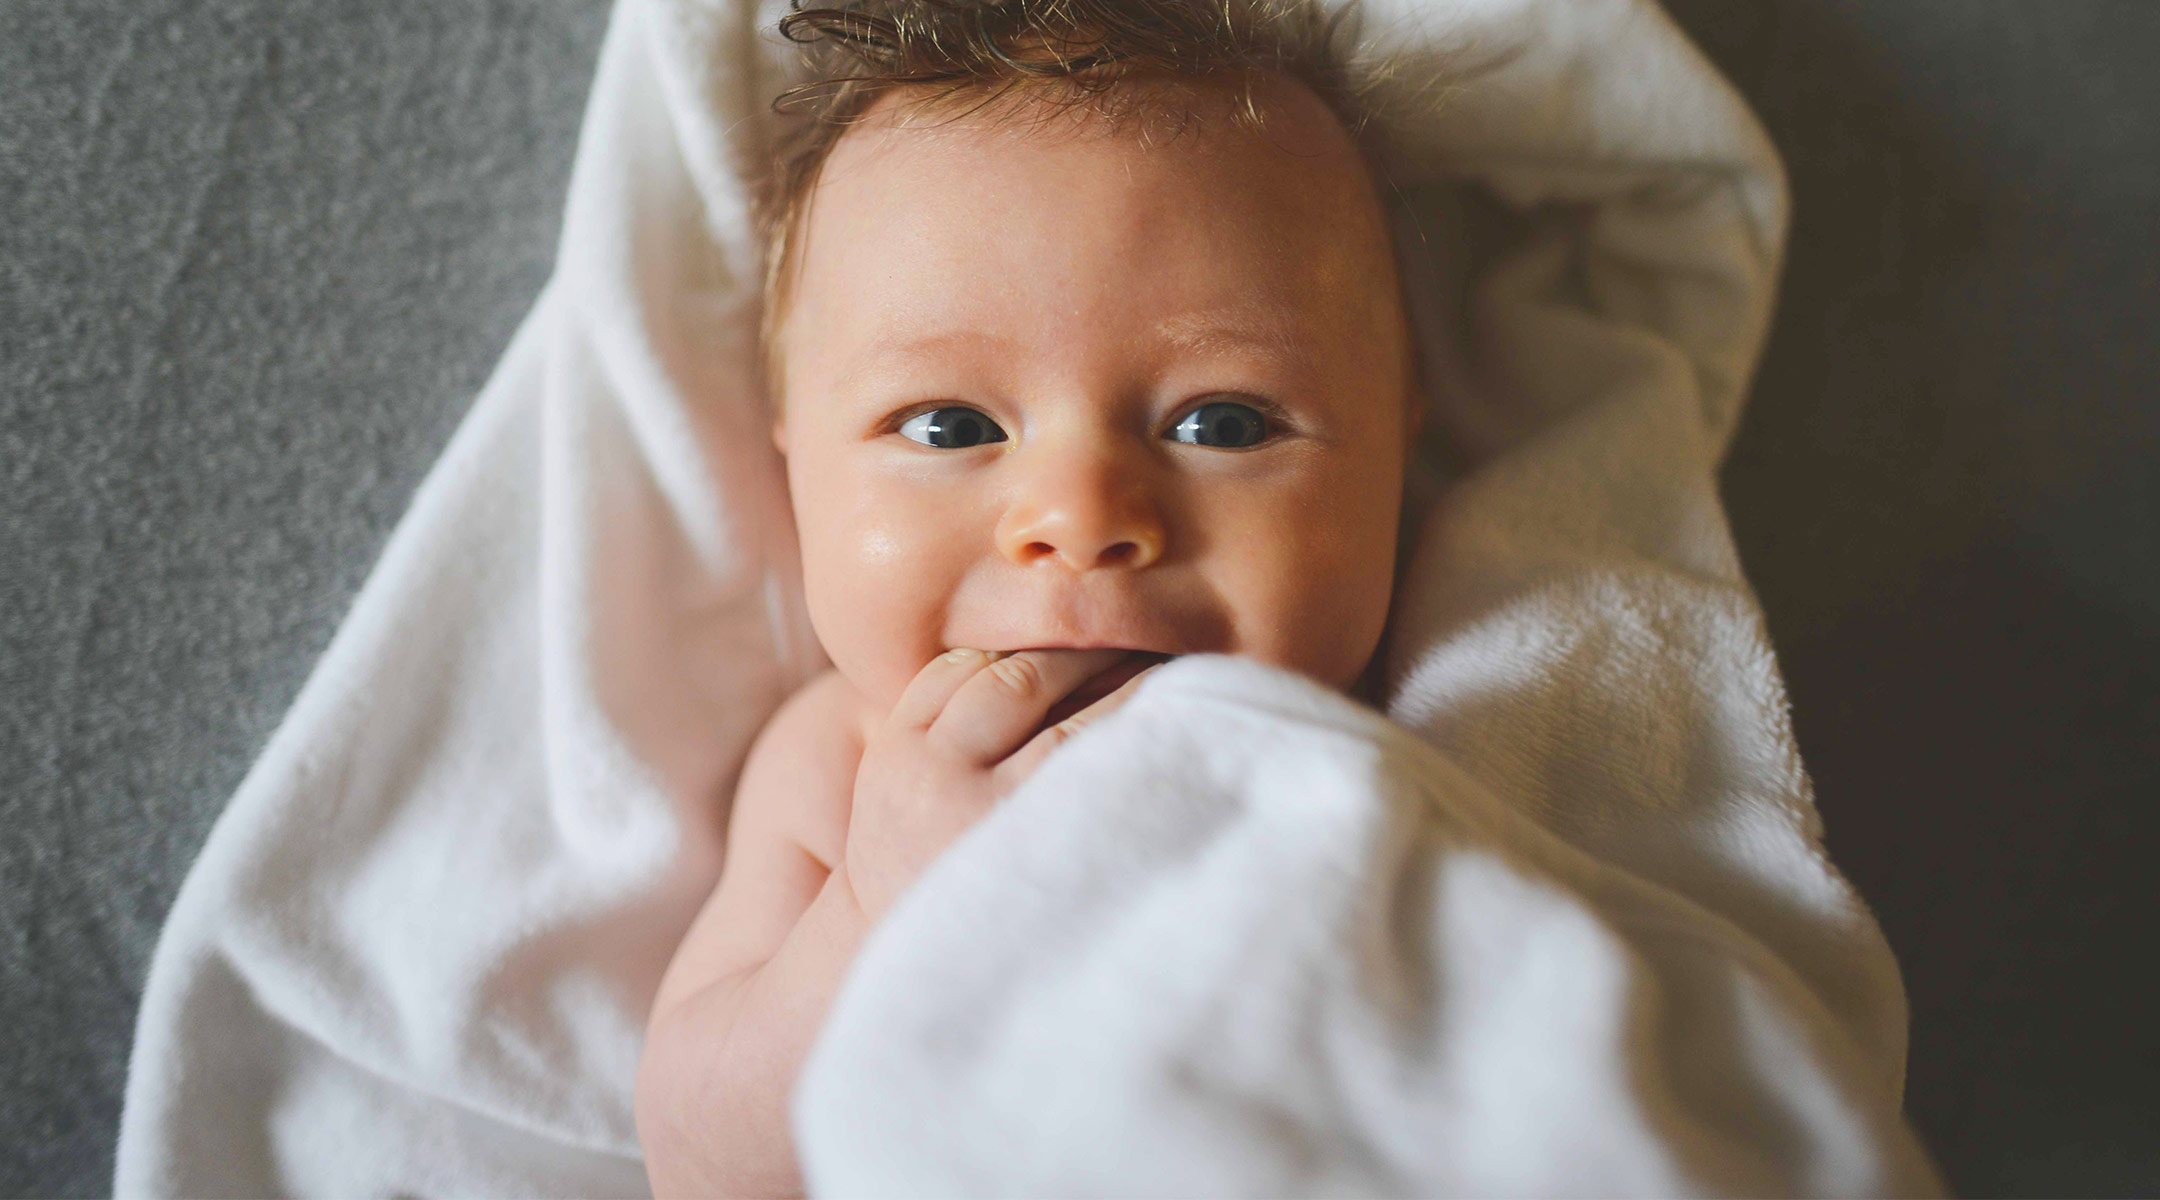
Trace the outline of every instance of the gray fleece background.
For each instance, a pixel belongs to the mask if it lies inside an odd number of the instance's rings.
[[[2160,1034],[2154,1031],[2160,712],[2160,10],[2148,0],[1673,0],[1674,12],[1753,101],[1792,165],[1798,219],[1779,325],[1725,482],[1740,544],[1768,611],[1836,858],[1874,903],[1904,965],[1914,1006],[1908,1108],[1959,1190],[1973,1195],[2160,1192]],[[0,1193],[105,1193],[134,1009],[161,918],[210,825],[330,638],[385,538],[548,273],[579,118],[605,19],[603,0],[0,1]]]

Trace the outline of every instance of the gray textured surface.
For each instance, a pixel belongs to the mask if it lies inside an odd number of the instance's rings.
[[[2045,5],[1998,0],[1672,0],[1676,13],[1756,104],[1792,164],[1799,219],[1782,316],[1726,481],[1741,546],[1768,609],[1836,855],[1873,900],[1905,964],[1915,1010],[1909,1106],[1960,1190],[1974,1194],[2160,1192],[2160,1037],[2149,1018],[2160,929],[2148,874],[2160,788],[2160,313],[2153,225],[2160,212],[2160,7],[2141,0]],[[400,511],[545,278],[604,3],[0,1],[0,761],[0,1193],[103,1193],[133,1011],[158,924],[203,835],[323,648]]]
[[[2160,1194],[2160,969],[2154,855],[2160,848],[2160,70],[2160,5],[2144,0],[1794,0],[1766,5],[1694,0],[1673,5],[1756,105],[1791,165],[1797,216],[1781,315],[1724,484],[1743,557],[1765,603],[1835,858],[1872,902],[1904,967],[1913,1010],[1908,1109],[1962,1192],[2029,1195]]]
[[[142,0],[25,1],[0,8],[0,478],[6,496],[0,522],[0,826],[0,1192],[91,1194],[110,1191],[110,1153],[134,1009],[158,926],[210,823],[302,683],[409,498],[544,281],[552,261],[570,158],[606,12],[602,3],[147,3]]]

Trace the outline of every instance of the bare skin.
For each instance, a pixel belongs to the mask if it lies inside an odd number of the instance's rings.
[[[941,656],[926,666],[896,706],[880,721],[835,671],[807,686],[768,724],[744,769],[721,882],[686,936],[656,998],[638,1093],[639,1126],[655,1195],[746,1196],[802,1193],[787,1120],[786,1097],[856,949],[902,889],[1058,744],[1129,697],[1138,676],[1081,714],[1043,729],[1050,707],[1119,652],[1031,651],[1003,658],[972,649]]]
[[[1392,250],[1366,167],[1334,116],[1302,85],[1272,79],[1259,96],[1270,117],[1264,135],[1232,129],[1216,115],[1178,140],[1152,146],[1081,116],[1049,130],[980,116],[931,127],[882,106],[834,148],[808,215],[806,247],[780,343],[786,364],[775,441],[786,455],[812,619],[835,668],[788,702],[759,737],[738,785],[722,879],[681,945],[657,996],[638,1083],[636,1116],[657,1195],[799,1195],[787,1101],[800,1066],[868,929],[938,855],[1078,728],[1122,704],[1150,663],[1196,651],[1245,655],[1350,691],[1373,657],[1388,612],[1406,447],[1416,411]]]

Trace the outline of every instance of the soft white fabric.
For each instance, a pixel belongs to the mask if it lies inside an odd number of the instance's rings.
[[[1719,804],[1669,793],[1664,803],[1692,814],[1643,814],[1671,844],[1649,847],[1650,830],[1571,838],[1495,788],[1492,778],[1363,708],[1296,676],[1236,658],[1182,659],[1146,682],[1125,709],[1077,739],[940,863],[868,944],[801,1079],[795,1120],[813,1193],[837,1196],[1447,1196],[1908,1195],[1939,1187],[1898,1113],[1896,980],[1881,942],[1787,808],[1738,780]],[[1619,807],[1634,800],[1608,784],[1594,800]]]
[[[1387,651],[1389,723],[1290,675],[1234,659],[1192,658],[1162,669],[1125,711],[1067,747],[924,878],[867,946],[797,1093],[796,1121],[811,1182],[823,1193],[1922,1192],[1939,1186],[1899,1115],[1905,1013],[1895,965],[1868,914],[1826,860],[1757,609],[1734,559],[1713,479],[1766,330],[1787,215],[1778,160],[1739,101],[1648,0],[1368,0],[1364,38],[1403,64],[1384,100],[1397,151],[1390,169],[1435,402],[1415,537]],[[756,265],[742,172],[761,162],[788,56],[767,31],[779,10],[730,0],[619,0],[580,144],[556,274],[398,532],[317,672],[215,829],[172,912],[145,991],[117,1158],[120,1194],[632,1194],[644,1188],[628,1100],[644,1015],[667,955],[716,877],[728,785],[762,719],[823,662],[802,608],[784,485],[749,370]],[[1470,62],[1490,68],[1457,88],[1427,86]]]

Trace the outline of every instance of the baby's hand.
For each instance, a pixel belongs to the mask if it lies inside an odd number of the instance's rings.
[[[1132,671],[1144,660],[1122,650],[1026,650],[1000,656],[974,649],[955,649],[932,660],[919,673],[866,744],[855,785],[844,856],[848,882],[865,914],[875,922],[902,890],[1000,798],[1018,787],[1050,751],[1087,723],[1122,705],[1146,670],[1140,670],[1114,692],[1056,725],[1042,727],[1054,708],[1082,684],[1115,668]]]

